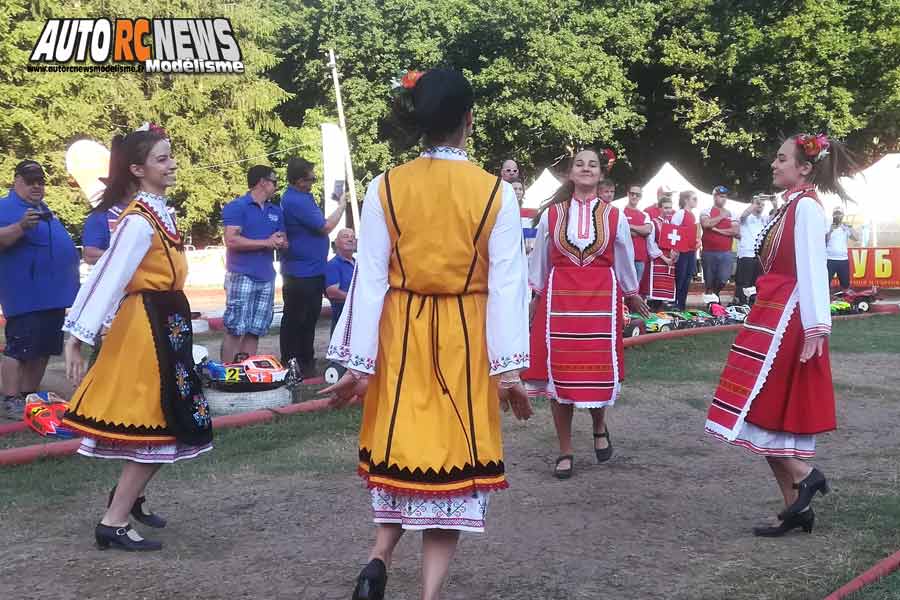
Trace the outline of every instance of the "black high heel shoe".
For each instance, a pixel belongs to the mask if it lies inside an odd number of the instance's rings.
[[[606,448],[598,449],[595,441],[595,453],[598,463],[602,463],[608,461],[611,457],[613,453],[613,448],[609,434],[608,427],[605,427],[604,433],[593,433],[594,440],[606,438],[608,443]]]
[[[154,528],[164,528],[167,524],[167,520],[151,512],[144,512],[143,505],[146,500],[146,496],[140,496],[134,503],[130,512],[131,516],[144,525]],[[115,485],[109,493],[107,508],[111,505],[116,489]]]
[[[780,537],[797,528],[801,528],[805,533],[812,533],[815,517],[814,511],[811,508],[798,514],[788,515],[778,526],[754,527],[753,530],[754,535],[760,537]]]
[[[823,473],[814,467],[809,475],[800,482],[793,484],[793,488],[798,490],[798,496],[794,503],[782,513],[785,517],[798,514],[804,509],[809,506],[814,496],[818,492],[823,496],[830,492],[830,487]]]
[[[371,560],[363,569],[358,577],[356,586],[351,600],[383,600],[386,587],[387,575],[385,563],[381,560],[376,558]]]
[[[145,539],[135,540],[127,534],[133,529],[129,524],[123,527],[116,527],[106,526],[99,522],[95,529],[95,538],[97,546],[101,550],[105,550],[112,547],[128,551],[158,551],[162,549],[162,543]]]

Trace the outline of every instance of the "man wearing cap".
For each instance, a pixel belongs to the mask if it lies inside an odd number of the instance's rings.
[[[45,187],[45,174],[40,164],[32,160],[24,160],[15,167],[13,187],[7,196],[0,199],[0,306],[6,319],[6,346],[2,366],[2,392],[4,407],[9,418],[22,419],[25,395],[38,390],[50,356],[61,354],[63,346],[62,327],[66,309],[72,305],[79,287],[78,252],[68,232],[43,201]]]
[[[840,286],[843,291],[848,291],[850,287],[850,278],[848,240],[859,241],[856,233],[852,228],[843,223],[844,213],[840,206],[833,210],[833,221],[830,229],[826,236],[826,253],[829,285],[829,289],[834,277],[838,276]]]
[[[666,185],[662,185],[657,188],[657,200],[655,205],[649,206],[643,210],[649,216],[650,220],[660,219],[661,214],[661,206],[664,201],[674,202],[673,201],[674,192],[670,186]]]
[[[724,186],[715,186],[713,193],[713,206],[701,212],[700,219],[702,230],[702,264],[706,296],[719,295],[721,291],[732,275],[734,256],[732,249],[734,238],[739,235],[739,223],[733,221],[731,213],[725,206],[729,190]]]

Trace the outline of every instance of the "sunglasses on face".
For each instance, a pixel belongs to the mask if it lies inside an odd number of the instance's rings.
[[[42,177],[35,178],[23,178],[26,184],[30,186],[35,185],[45,185],[45,179]]]
[[[642,196],[642,192],[629,192],[629,195],[631,196],[635,196],[639,197]]]

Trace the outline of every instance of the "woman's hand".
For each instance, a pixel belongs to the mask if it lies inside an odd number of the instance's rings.
[[[805,363],[815,356],[822,356],[824,348],[824,342],[825,338],[822,336],[810,338],[805,340],[800,355],[800,362]]]
[[[74,385],[78,385],[82,379],[85,373],[86,362],[81,355],[81,340],[74,336],[70,335],[64,347],[64,357],[66,368],[66,376]]]
[[[329,408],[340,408],[344,407],[354,399],[358,397],[362,399],[367,391],[369,376],[367,373],[356,371],[348,368],[347,370],[337,383],[320,391],[318,395],[329,395]]]
[[[515,417],[520,420],[527,420],[533,413],[532,408],[523,384],[521,382],[505,387],[501,384],[498,390],[501,408],[505,413],[511,408]]]

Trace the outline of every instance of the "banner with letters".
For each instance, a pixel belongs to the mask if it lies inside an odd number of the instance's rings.
[[[889,248],[852,248],[848,249],[850,264],[851,286],[855,288],[874,286],[881,288],[900,288],[900,247],[893,247]]]

